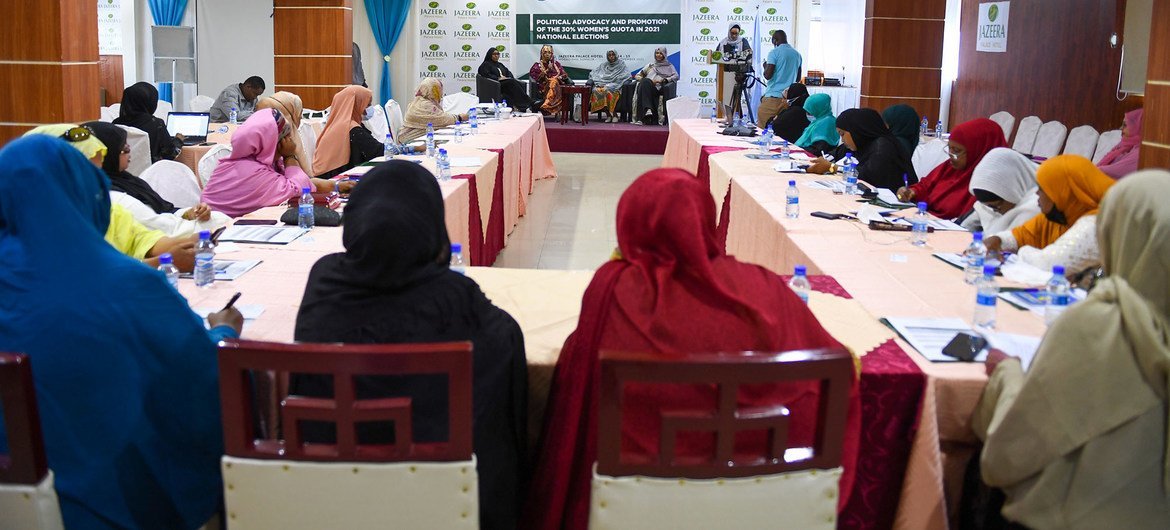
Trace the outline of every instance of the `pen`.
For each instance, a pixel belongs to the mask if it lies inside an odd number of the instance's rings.
[[[904,173],[903,176],[904,187],[907,187],[908,189],[908,177],[906,173]]]
[[[237,291],[227,303],[221,311],[225,311],[231,308],[237,300],[241,297],[242,293]]]

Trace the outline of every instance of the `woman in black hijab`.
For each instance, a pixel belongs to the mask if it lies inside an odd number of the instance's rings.
[[[146,133],[149,137],[151,156],[151,164],[162,159],[173,160],[180,154],[182,146],[182,137],[172,137],[167,130],[166,123],[153,115],[158,106],[158,91],[152,84],[144,82],[138,82],[125,89],[122,98],[119,117],[112,122],[117,125],[124,125],[137,128]]]
[[[869,108],[844,110],[836,119],[836,126],[843,142],[832,154],[837,161],[841,160],[851,151],[858,160],[858,179],[875,186],[895,191],[904,185],[903,175],[910,184],[917,183],[918,179],[911,162],[911,155],[901,143],[895,138],[877,111]],[[827,172],[817,170],[823,167],[827,170],[828,163],[819,159],[809,168],[809,172]]]
[[[525,85],[517,80],[506,66],[499,61],[500,53],[495,47],[490,47],[486,53],[483,61],[478,69],[478,74],[493,80],[499,81],[502,96],[510,102],[510,106],[516,109],[527,110],[532,109],[532,101],[526,93]]]
[[[401,343],[471,340],[473,347],[474,451],[478,461],[481,528],[513,528],[517,527],[527,426],[527,367],[522,333],[517,323],[504,311],[492,305],[472,279],[449,269],[450,249],[440,189],[431,173],[414,163],[391,160],[366,173],[351,194],[344,215],[343,242],[345,252],[322,257],[312,268],[297,319],[295,338],[298,342]],[[410,395],[413,399],[412,419],[415,442],[446,440],[446,381],[436,376],[385,377],[373,376],[355,380],[358,399]],[[332,381],[327,377],[300,374],[292,379],[291,394],[321,397],[332,395]],[[305,441],[330,442],[335,436],[331,424],[301,429]],[[364,443],[388,443],[383,433],[358,428],[358,439]]]
[[[772,120],[773,131],[775,135],[786,140],[791,144],[795,143],[801,136],[810,123],[803,105],[809,96],[807,88],[802,83],[792,83],[784,92],[783,96],[788,102],[788,106]]]

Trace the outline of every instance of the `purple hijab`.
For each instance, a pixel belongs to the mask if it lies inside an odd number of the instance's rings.
[[[242,216],[264,207],[280,205],[292,197],[300,195],[305,186],[316,191],[308,175],[297,165],[286,167],[276,154],[282,130],[273,114],[262,110],[253,114],[234,133],[231,139],[232,151],[230,156],[220,161],[203,191],[202,198],[211,208],[233,217]]]

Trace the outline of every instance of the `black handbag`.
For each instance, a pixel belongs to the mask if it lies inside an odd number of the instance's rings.
[[[323,205],[314,205],[314,226],[321,226],[332,227],[341,225],[341,216],[338,212]],[[294,207],[290,207],[280,216],[280,221],[288,225],[297,225],[299,221],[299,215],[298,208]]]

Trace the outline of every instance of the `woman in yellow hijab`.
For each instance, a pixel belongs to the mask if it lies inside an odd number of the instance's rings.
[[[432,125],[435,129],[452,126],[458,120],[466,121],[467,114],[449,114],[442,109],[443,87],[440,81],[434,78],[424,78],[417,89],[413,100],[408,106],[403,119],[403,127],[396,140],[401,143],[410,142],[425,135],[428,124]]]
[[[990,251],[1017,251],[1024,262],[1045,270],[1057,265],[1064,266],[1066,275],[1073,276],[1089,268],[1100,264],[1100,254],[1096,239],[1096,214],[1101,201],[1115,181],[1095,166],[1089,159],[1076,155],[1061,155],[1044,162],[1037,171],[1039,205],[1042,213],[1014,229],[996,234],[985,241]]]

